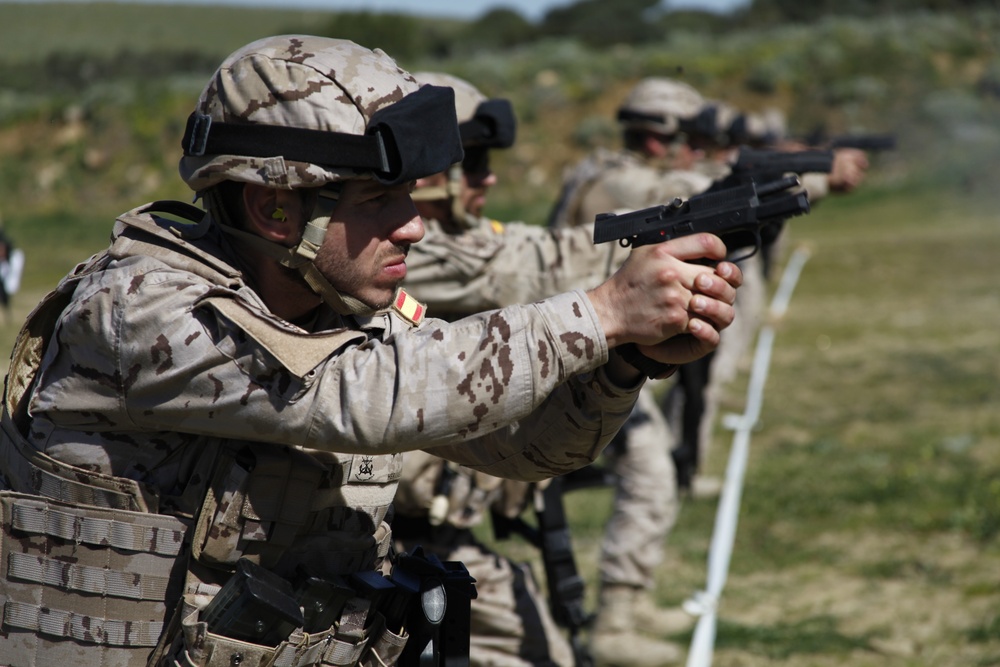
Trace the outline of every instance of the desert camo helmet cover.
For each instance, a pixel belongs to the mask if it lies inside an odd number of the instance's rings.
[[[502,98],[489,98],[471,83],[459,77],[441,72],[422,71],[412,73],[418,84],[448,87],[454,91],[457,120],[464,151],[464,162],[455,164],[449,169],[447,184],[443,186],[428,186],[419,188],[412,193],[415,200],[428,201],[448,199],[452,203],[454,221],[459,222],[464,215],[459,198],[461,187],[461,170],[476,173],[488,170],[488,150],[495,148],[510,148],[516,139],[516,118],[510,101]]]
[[[395,185],[444,170],[463,157],[455,112],[454,93],[449,87],[421,86],[380,49],[371,50],[348,40],[302,35],[284,35],[261,39],[241,48],[226,58],[204,89],[188,122],[182,143],[184,152],[179,168],[182,179],[197,193],[211,193],[212,186],[228,180],[281,189],[320,188],[319,201],[298,245],[288,249],[222,223],[222,230],[243,239],[283,264],[299,271],[314,291],[339,313],[367,313],[370,309],[348,295],[340,295],[318,271],[312,261],[324,238],[338,193],[329,185],[351,179],[370,178],[386,185]]]
[[[649,77],[640,81],[628,94],[618,110],[617,119],[625,128],[647,130],[670,136],[680,131],[682,122],[695,119],[705,106],[705,101],[699,92],[686,83],[665,77]]]

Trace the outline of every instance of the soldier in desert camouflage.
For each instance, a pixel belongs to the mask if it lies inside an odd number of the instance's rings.
[[[680,441],[674,451],[682,461],[694,454],[695,467],[690,485],[693,496],[718,494],[722,483],[697,472],[709,456],[720,403],[725,387],[735,379],[741,364],[748,355],[760,325],[766,315],[769,267],[781,252],[782,240],[787,237],[782,225],[766,236],[759,250],[752,248],[734,249],[729,256],[738,259],[744,278],[735,306],[737,313],[733,326],[726,329],[716,350],[684,370],[701,373],[700,382],[680,383],[671,388],[664,401],[664,408],[679,434]],[[803,143],[788,139],[785,115],[780,109],[772,108],[759,112],[741,110],[721,100],[706,100],[697,124],[703,129],[699,145],[702,154],[693,168],[716,182],[730,175],[741,149],[748,147],[794,152],[813,148]],[[832,150],[830,172],[807,172],[796,174],[813,207],[829,195],[850,193],[864,182],[869,164],[867,153],[855,148],[837,148]],[[682,424],[675,417],[683,413],[685,417]],[[697,409],[689,409],[693,400]]]
[[[386,520],[405,452],[422,448],[483,473],[531,481],[563,473],[592,461],[630,413],[643,377],[614,350],[631,344],[656,365],[684,363],[711,351],[731,316],[740,270],[724,261],[713,269],[687,260],[724,258],[722,241],[706,234],[635,251],[613,277],[597,287],[451,322],[425,319],[422,306],[397,288],[406,274],[406,253],[424,234],[409,194],[412,182],[462,160],[452,93],[444,87],[421,87],[389,57],[347,41],[305,36],[278,36],[254,42],[228,57],[204,89],[184,136],[180,176],[204,200],[206,212],[176,202],[138,207],[116,220],[110,248],[78,266],[35,308],[16,343],[4,394],[0,468],[2,661],[16,667],[172,665],[394,665],[408,635],[368,611],[361,589],[331,626],[310,633],[299,626],[275,643],[257,644],[210,632],[202,614],[244,561],[284,580],[293,579],[302,567],[329,579],[381,568],[392,538]]]
[[[411,252],[405,284],[409,292],[430,307],[435,316],[450,319],[490,309],[527,302],[572,289],[595,287],[608,278],[629,254],[615,244],[594,245],[592,224],[577,229],[553,231],[536,224],[497,221],[483,215],[488,190],[498,181],[490,166],[490,151],[511,147],[515,139],[516,118],[508,99],[489,99],[465,79],[442,73],[422,72],[415,74],[420,82],[454,88],[456,95],[456,110],[463,132],[464,159],[447,170],[418,180],[413,196],[425,225],[425,238]]]
[[[682,650],[661,637],[690,628],[695,619],[679,608],[665,608],[655,604],[652,591],[658,567],[663,563],[665,542],[679,512],[677,472],[670,453],[674,435],[659,406],[651,383],[643,388],[632,417],[607,452],[609,466],[616,474],[616,489],[613,513],[602,542],[600,562],[600,600],[592,634],[592,648],[597,665],[657,666],[682,660]],[[701,193],[711,185],[713,179],[692,169],[701,157],[694,123],[705,103],[699,92],[682,82],[656,76],[638,82],[621,103],[617,117],[622,129],[622,147],[615,151],[599,148],[565,173],[561,194],[549,220],[552,227],[571,229],[592,223],[597,213],[640,209]]]
[[[405,288],[434,314],[452,319],[511,304],[535,301],[568,289],[593,287],[607,279],[629,253],[616,244],[594,245],[592,225],[560,231],[518,222],[502,222],[483,216],[488,191],[498,179],[490,167],[490,151],[508,148],[515,142],[516,117],[507,99],[489,99],[467,81],[445,73],[414,72],[419,83],[451,87],[455,92],[456,107],[465,159],[443,172],[417,180],[413,198],[425,224],[425,238],[410,250]],[[471,608],[471,665],[486,667],[573,666],[573,656],[569,644],[554,623],[545,599],[540,595],[529,566],[505,558],[477,540],[472,531],[491,511],[517,517],[535,498],[536,485],[503,480],[449,463],[430,452],[407,453],[395,505],[394,533],[404,549],[418,544],[450,560],[461,560],[477,580],[478,595]]]

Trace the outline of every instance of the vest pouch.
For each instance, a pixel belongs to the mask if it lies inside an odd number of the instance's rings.
[[[198,561],[208,565],[233,567],[241,556],[240,539],[242,533],[241,510],[245,497],[252,460],[245,459],[238,461],[235,453],[227,449],[220,453],[217,467],[197,519],[197,526],[192,547],[192,556]]]
[[[275,648],[234,639],[210,633],[207,624],[199,619],[200,610],[193,605],[185,603],[185,611],[191,610],[181,621],[182,646],[171,661],[160,663],[174,667],[267,667],[273,663]]]
[[[3,652],[0,662],[15,667],[45,667],[91,663],[89,656],[101,656],[92,664],[142,667],[161,636],[168,615],[182,591],[187,552],[184,539],[190,524],[174,517],[92,507],[84,508],[29,494],[0,492],[0,617]]]
[[[386,627],[381,615],[377,617],[383,621],[378,629],[372,628],[368,649],[361,662],[362,667],[381,667],[385,665],[395,665],[406,646],[409,637],[408,633],[404,631],[398,634]]]
[[[315,458],[297,448],[260,443],[247,443],[242,447],[223,450],[197,521],[198,526],[194,539],[193,554],[198,561],[209,566],[232,568],[241,557],[266,567],[273,566],[311,518],[313,501],[325,468]]]
[[[369,617],[367,600],[357,597],[348,604],[338,624],[323,632],[305,633],[298,629],[276,647],[265,646],[218,635],[208,631],[208,625],[200,619],[200,612],[192,595],[185,597],[179,642],[174,643],[171,656],[156,663],[158,667],[290,667],[381,667],[395,664],[405,645],[407,636],[387,632],[382,614],[372,613],[365,628],[356,625]]]
[[[353,601],[360,604],[353,609],[368,617],[366,627],[359,629],[352,626],[350,605],[339,623],[325,632],[308,634],[299,632],[292,635],[289,640],[277,648],[274,661],[270,667],[383,667],[395,665],[407,642],[408,634],[398,635],[387,630],[384,617],[378,612],[366,613],[368,608],[367,601],[359,598]]]

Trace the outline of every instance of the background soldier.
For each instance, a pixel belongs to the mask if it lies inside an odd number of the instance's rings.
[[[691,169],[703,156],[697,143],[700,139],[694,123],[705,104],[702,96],[689,85],[666,78],[654,77],[641,80],[624,99],[616,116],[622,130],[622,148],[614,151],[599,147],[564,174],[560,195],[550,215],[549,225],[556,228],[574,227],[592,222],[597,214],[621,209],[634,210],[669,201],[675,197],[685,199],[706,189],[711,185],[711,179]]]
[[[468,82],[449,75],[426,73],[416,75],[420,81],[454,87],[466,153],[465,161],[446,172],[419,180],[414,195],[429,233],[411,254],[406,288],[436,313],[460,316],[483,309],[542,298],[556,290],[597,283],[616,269],[627,253],[615,244],[594,246],[591,224],[555,231],[521,223],[502,223],[481,216],[488,188],[496,183],[496,175],[489,169],[488,150],[511,146],[514,137],[488,130],[513,126],[513,121],[489,116],[491,110],[504,109],[511,113],[505,100],[488,100]],[[651,532],[654,543],[661,543],[674,517],[669,513],[675,505],[671,485],[662,483],[673,476],[664,438],[666,428],[651,398],[645,409],[653,414],[649,421],[632,424],[634,443],[614,459],[619,488],[617,510],[630,535],[612,535],[623,561],[647,558],[655,551],[642,543]],[[397,503],[399,515],[420,514],[420,520],[403,522],[420,530],[408,543],[417,544],[421,538],[446,546],[454,531],[448,528],[433,529],[426,520],[431,505],[430,490],[439,486],[443,475],[453,475],[458,481],[452,488],[472,497],[453,498],[446,524],[463,530],[482,521],[483,505],[508,486],[473,476],[415,457],[413,469],[437,481],[411,485],[425,491],[416,508]],[[628,617],[649,631],[661,635],[686,629],[693,619],[684,612],[660,613],[634,595],[635,586],[608,587],[602,603],[615,599],[630,610]],[[502,623],[474,620],[473,658],[478,641],[493,649],[510,633],[549,615],[529,606],[526,613]],[[612,647],[614,655],[661,664],[680,658],[677,647],[636,635],[630,638],[628,650]],[[502,599],[511,601],[513,564],[484,560],[481,552],[460,557],[466,563],[475,558],[487,571],[470,568],[478,580],[488,579],[503,584]],[[488,616],[513,615],[515,611],[500,601],[479,599],[472,606]],[[519,635],[510,645],[526,654]],[[462,534],[455,546],[467,545],[469,536]],[[485,636],[476,638],[477,626]],[[637,574],[622,575],[637,580]],[[458,560],[460,551],[451,553]]]
[[[695,363],[684,366],[683,371],[693,376],[688,382],[684,377],[665,395],[664,408],[677,436],[674,454],[682,483],[693,495],[702,497],[718,495],[722,481],[702,474],[698,470],[707,460],[723,388],[736,377],[740,363],[751,348],[766,307],[769,266],[780,253],[780,242],[786,235],[782,226],[775,236],[767,238],[757,253],[751,248],[739,249],[729,254],[731,259],[742,258],[739,263],[744,274],[744,282],[735,304],[738,313],[733,325],[724,332],[718,348]],[[701,130],[694,146],[699,150],[699,159],[690,167],[717,182],[729,176],[742,148],[763,148],[786,152],[804,151],[814,147],[787,139],[787,124],[780,110],[770,109],[762,113],[744,112],[724,102],[706,100],[696,124]],[[850,192],[863,182],[868,165],[866,152],[853,148],[833,149],[829,172],[814,171],[797,174],[813,206],[828,195]]]
[[[606,278],[611,248],[595,246],[581,229],[573,248],[560,248],[558,238],[538,227],[517,224],[506,225],[481,217],[488,190],[497,180],[489,165],[489,150],[510,147],[515,140],[516,122],[511,104],[505,99],[488,99],[467,81],[444,73],[421,72],[413,74],[419,83],[453,88],[464,153],[463,161],[442,172],[418,179],[412,195],[426,227],[426,237],[410,251],[406,287],[409,293],[428,305],[430,312],[453,319],[510,303],[531,301],[548,294],[539,294],[539,285],[549,285],[551,294],[566,288],[596,285]],[[528,565],[505,558],[477,540],[472,531],[491,509],[518,516],[532,500],[535,485],[504,480],[452,464],[428,452],[411,452],[406,455],[394,507],[393,531],[402,552],[420,545],[444,559],[462,561],[477,582],[477,597],[471,604],[471,664],[486,667],[573,666],[572,649],[555,623]]]
[[[463,135],[464,159],[445,171],[417,180],[413,197],[425,223],[425,238],[411,249],[405,286],[438,316],[450,319],[493,308],[530,301],[571,289],[588,288],[606,280],[629,255],[615,244],[594,245],[591,223],[582,229],[553,232],[537,225],[501,222],[482,216],[488,191],[498,180],[489,163],[489,151],[510,146],[515,141],[515,115],[506,99],[488,99],[469,83],[450,74],[418,73],[419,80],[454,88]]]
[[[657,363],[685,363],[711,350],[731,318],[739,269],[723,261],[714,269],[685,260],[723,258],[722,240],[704,234],[634,251],[617,274],[598,287],[447,323],[423,318],[422,307],[397,287],[406,274],[406,252],[424,233],[408,192],[414,179],[445,169],[462,158],[450,89],[419,86],[385,54],[337,39],[282,35],[252,43],[228,57],[205,88],[185,132],[181,177],[204,199],[207,213],[177,202],[134,209],[117,220],[110,247],[80,266],[32,312],[14,351],[4,394],[0,494],[4,554],[0,595],[5,611],[4,660],[16,665],[160,664],[394,664],[407,638],[408,610],[371,577],[386,556],[392,535],[384,519],[396,489],[403,451],[424,448],[481,472],[530,481],[564,473],[595,457],[631,411],[642,375],[612,350],[628,343]],[[340,601],[331,621],[328,610],[298,604],[319,590],[330,591],[324,602]],[[225,595],[250,579],[265,596]]]
[[[16,246],[3,228],[2,221],[0,219],[0,322],[6,322],[10,315],[12,297],[19,291],[21,278],[23,272],[25,259],[23,251]]]
[[[652,383],[646,385],[628,423],[605,453],[616,476],[614,511],[603,538],[600,562],[600,601],[591,643],[598,665],[659,665],[681,659],[680,647],[657,638],[689,628],[694,620],[682,610],[658,608],[651,596],[657,568],[663,563],[665,540],[675,522],[679,505],[676,467],[669,454],[675,437],[657,402]],[[623,146],[619,151],[597,150],[568,172],[550,221],[558,228],[589,224],[599,212],[639,209],[671,201],[674,197],[687,198],[708,188],[713,179],[692,169],[702,156],[695,122],[705,103],[701,95],[685,83],[655,76],[638,82],[622,102],[617,117],[622,129]]]

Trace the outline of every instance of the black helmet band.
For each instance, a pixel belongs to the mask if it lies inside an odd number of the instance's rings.
[[[477,107],[473,118],[460,124],[459,129],[463,147],[508,148],[514,144],[516,136],[516,118],[511,103],[505,99],[489,99],[480,103]]]
[[[646,113],[623,108],[618,110],[616,117],[617,121],[623,123],[635,122],[636,123],[649,123],[666,124],[667,120],[665,115],[653,113]]]
[[[718,116],[718,107],[713,105],[704,107],[699,113],[692,118],[688,119],[679,119],[680,130],[690,135],[694,135],[711,138],[717,137],[720,131]]]
[[[185,156],[222,155],[241,155],[255,157],[282,157],[286,159],[337,168],[371,171],[380,183],[394,185],[443,171],[463,157],[455,110],[454,91],[449,87],[424,86],[395,103],[379,110],[371,118],[365,135],[261,124],[237,124],[214,121],[207,115],[194,113],[189,117],[182,143]]]

